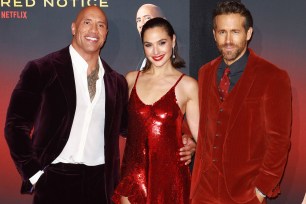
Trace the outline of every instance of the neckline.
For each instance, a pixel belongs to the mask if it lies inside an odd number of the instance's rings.
[[[148,104],[144,103],[144,102],[139,96],[137,92],[137,90],[136,86],[140,72],[141,71],[139,71],[136,78],[135,83],[133,88],[138,99],[143,105],[152,107],[157,103],[167,96],[170,92],[170,91],[174,89],[179,82],[183,77],[186,74],[182,73],[181,75],[174,85],[164,94],[158,99],[151,104]],[[176,96],[175,97],[176,99]]]
[[[163,95],[158,99],[151,104],[147,104],[143,102],[143,101],[139,96],[137,92],[136,86],[134,89],[135,89],[135,93],[138,99],[143,105],[147,106],[151,106],[152,107],[157,103],[163,99],[167,94],[168,96],[168,94],[174,87],[175,86],[172,87]]]

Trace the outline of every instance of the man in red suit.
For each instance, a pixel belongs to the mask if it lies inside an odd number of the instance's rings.
[[[248,46],[253,30],[253,20],[249,11],[242,3],[234,2],[220,2],[213,13],[213,34],[221,56],[204,65],[199,72],[200,127],[191,187],[192,204],[215,203],[229,204],[240,203],[254,204],[259,203],[266,203],[265,197],[271,198],[277,196],[280,191],[279,186],[287,160],[290,144],[291,122],[292,118],[291,101],[291,89],[289,77],[286,72],[256,55]]]

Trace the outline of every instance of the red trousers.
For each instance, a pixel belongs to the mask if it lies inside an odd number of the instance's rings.
[[[193,198],[191,203],[194,204],[238,204],[238,202],[233,201],[228,192],[225,183],[224,176],[220,172],[215,165],[211,165],[213,166],[201,176],[201,179],[197,188],[197,190]],[[254,197],[253,199],[249,201],[244,203],[245,204],[260,204],[260,203],[255,193],[255,188],[254,190]],[[262,203],[262,204],[266,204],[266,200],[265,199]],[[240,201],[240,204],[242,204]]]

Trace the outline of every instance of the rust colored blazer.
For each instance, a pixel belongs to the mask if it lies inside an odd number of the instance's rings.
[[[226,186],[230,196],[234,201],[242,203],[251,199],[254,197],[254,189],[256,187],[269,197],[274,197],[280,192],[279,186],[285,167],[290,146],[291,123],[292,119],[291,96],[291,89],[289,77],[286,72],[256,55],[250,48],[250,53],[246,67],[240,79],[233,89],[234,95],[228,97],[232,105],[227,107],[224,111],[229,115],[227,122],[225,132],[221,165],[222,165]],[[191,191],[191,198],[193,197],[203,174],[213,163],[212,158],[214,135],[209,134],[210,125],[217,122],[212,120],[218,115],[218,108],[211,108],[218,106],[219,95],[217,90],[216,81],[216,72],[222,59],[221,56],[204,65],[199,71],[200,123],[198,141],[192,178]]]
[[[5,134],[9,149],[18,171],[23,178],[22,193],[30,193],[31,186],[28,179],[48,165],[61,153],[68,139],[73,122],[76,106],[76,96],[75,83],[71,58],[69,52],[69,47],[67,47],[37,60],[31,61],[26,65],[12,94],[7,114],[5,129]],[[105,130],[104,134],[105,144],[105,175],[109,201],[119,179],[119,134],[126,130],[127,124],[126,110],[128,99],[128,90],[127,83],[124,77],[113,70],[102,60],[105,71],[104,78],[106,96]]]

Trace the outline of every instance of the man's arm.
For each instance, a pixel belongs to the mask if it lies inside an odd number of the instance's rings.
[[[37,159],[34,155],[32,148],[31,134],[36,115],[40,106],[41,98],[41,93],[40,74],[35,64],[30,62],[26,67],[22,73],[18,82],[12,94],[7,113],[6,121],[5,126],[5,137],[10,150],[10,153],[14,161],[18,171],[20,173],[24,180],[27,180],[41,169],[40,165]]]
[[[292,120],[291,93],[291,89],[289,77],[285,71],[280,71],[272,76],[266,92],[264,96],[264,102],[263,106],[266,137],[267,144],[261,144],[266,146],[264,159],[258,175],[255,180],[254,185],[260,192],[269,197],[276,197],[280,191],[279,188],[279,184],[282,177],[287,160],[290,144],[291,124]]]
[[[121,84],[121,86],[119,90],[121,91],[122,99],[122,114],[120,128],[120,135],[125,138],[126,138],[127,134],[128,124],[128,108],[129,92],[128,85],[126,79],[122,76],[120,76]]]

